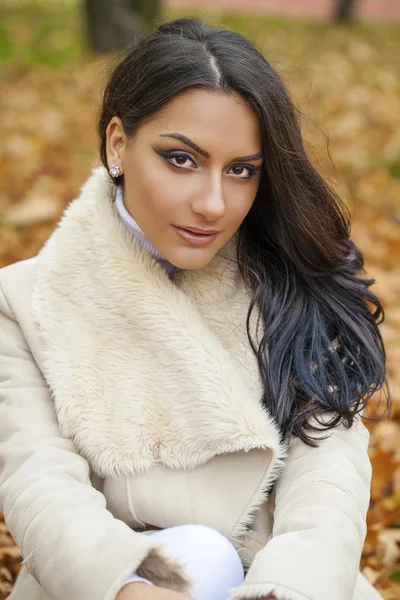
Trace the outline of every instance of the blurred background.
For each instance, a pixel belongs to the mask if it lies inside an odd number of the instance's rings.
[[[373,288],[383,304],[387,316],[381,327],[387,351],[388,370],[394,406],[391,420],[377,424],[366,422],[371,433],[370,456],[374,471],[367,531],[361,566],[364,573],[386,600],[400,600],[400,0],[7,0],[0,1],[0,267],[35,255],[53,230],[64,209],[99,162],[95,128],[102,88],[115,53],[134,32],[150,31],[161,21],[180,16],[200,16],[210,24],[230,28],[252,39],[280,73],[304,115],[303,130],[308,150],[315,165],[339,192],[351,211],[353,239],[364,253],[367,275],[377,279]],[[0,513],[0,600],[7,598],[19,569],[20,557]],[[379,405],[379,396],[371,404],[371,414]]]

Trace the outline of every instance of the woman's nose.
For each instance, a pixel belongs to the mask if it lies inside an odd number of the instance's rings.
[[[222,184],[219,177],[219,181],[215,180],[201,190],[192,204],[192,208],[193,212],[201,215],[208,221],[215,221],[223,217],[225,213],[225,201],[223,193]]]

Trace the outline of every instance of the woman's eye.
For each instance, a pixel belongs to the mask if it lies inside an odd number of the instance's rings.
[[[254,167],[243,165],[237,165],[231,168],[233,170],[235,175],[236,175],[241,179],[249,179],[253,177],[258,171]],[[244,173],[246,174],[247,171],[247,176],[240,176]]]
[[[179,168],[190,168],[189,165],[189,161],[193,164],[195,164],[193,160],[189,155],[182,153],[164,153],[163,155],[167,161],[168,162],[174,166],[178,167]],[[174,161],[176,162],[171,162]]]

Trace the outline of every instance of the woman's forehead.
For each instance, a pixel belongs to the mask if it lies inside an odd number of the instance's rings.
[[[213,152],[227,151],[236,156],[245,156],[257,153],[261,150],[261,133],[258,117],[253,108],[242,98],[236,94],[228,94],[206,90],[190,89],[181,93],[165,104],[157,114],[143,125],[143,133],[150,137],[161,136],[167,139],[166,134],[173,132],[187,137],[209,153],[212,159]]]

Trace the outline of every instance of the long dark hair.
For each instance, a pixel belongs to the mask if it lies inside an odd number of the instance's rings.
[[[356,414],[361,413],[373,394],[384,387],[387,399],[387,415],[391,408],[390,392],[386,377],[384,345],[378,326],[384,319],[384,311],[377,297],[368,289],[376,280],[360,278],[360,273],[365,273],[363,255],[350,238],[350,220],[348,210],[335,192],[313,167],[305,151],[300,128],[300,113],[295,107],[283,82],[259,50],[239,34],[207,25],[200,20],[186,18],[164,23],[153,33],[136,39],[112,72],[105,89],[98,127],[101,142],[100,153],[103,164],[107,167],[106,146],[106,127],[113,116],[118,116],[128,137],[133,136],[140,124],[150,117],[176,94],[192,87],[239,94],[256,110],[260,122],[265,163],[254,204],[240,227],[237,259],[240,270],[252,293],[247,322],[249,341],[257,357],[264,390],[262,401],[279,426],[284,440],[292,434],[314,448],[319,444],[308,433],[317,430],[311,420],[316,419],[318,431],[327,430],[342,424],[351,428]],[[255,342],[250,333],[250,318],[255,306],[259,308],[263,324],[262,336]]]

